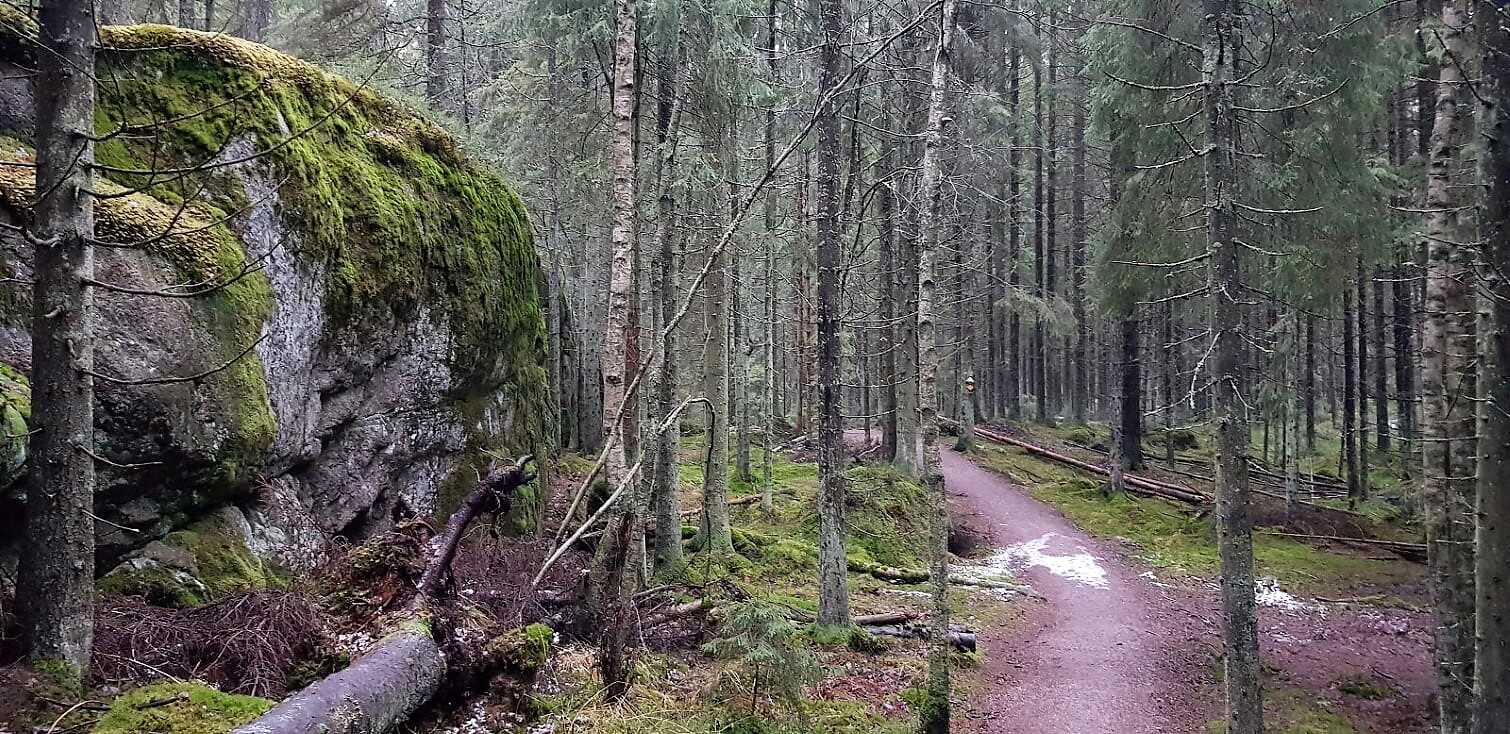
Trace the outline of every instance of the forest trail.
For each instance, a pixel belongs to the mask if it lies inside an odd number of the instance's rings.
[[[1009,629],[981,630],[987,653],[980,692],[956,716],[967,720],[965,730],[989,734],[1156,734],[1203,731],[1207,704],[1196,700],[1203,653],[1199,640],[1207,633],[1204,620],[1174,600],[1148,576],[1128,565],[1117,551],[1086,535],[1058,512],[1032,498],[1026,490],[951,450],[940,452],[954,515],[981,533],[997,549],[995,561],[1003,561],[1047,600],[1031,606],[1025,618]]]

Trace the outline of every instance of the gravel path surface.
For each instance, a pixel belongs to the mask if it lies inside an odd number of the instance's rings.
[[[1201,641],[1208,635],[1207,621],[1174,598],[1182,589],[1164,587],[1123,560],[1120,553],[1083,533],[1055,510],[1031,498],[1026,490],[946,449],[942,459],[957,518],[985,536],[999,551],[985,562],[1009,567],[1046,599],[1033,605],[1024,621],[1008,630],[986,630],[981,634],[988,651],[981,694],[957,714],[967,730],[990,734],[1141,734],[1203,732],[1214,702],[1200,690],[1201,667],[1210,654]]]

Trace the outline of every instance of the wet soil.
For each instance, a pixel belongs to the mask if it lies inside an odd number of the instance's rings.
[[[951,451],[944,451],[943,464],[957,522],[970,527],[1009,558],[1017,575],[1045,598],[1031,603],[1024,618],[1007,628],[982,630],[987,656],[971,698],[957,712],[963,730],[983,734],[1152,734],[1205,732],[1208,722],[1221,718],[1220,669],[1220,619],[1216,585],[1208,579],[1165,579],[1133,557],[1122,543],[1087,536],[1054,509],[1033,499],[1027,490]],[[1262,652],[1272,687],[1299,688],[1324,707],[1344,713],[1360,732],[1426,732],[1431,686],[1429,617],[1420,611],[1292,597],[1272,589],[1260,611]]]

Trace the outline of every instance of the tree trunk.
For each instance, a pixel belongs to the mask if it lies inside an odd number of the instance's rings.
[[[618,487],[627,480],[632,457],[625,439],[627,413],[633,409],[632,396],[626,392],[631,377],[625,364],[635,335],[630,331],[629,310],[634,291],[632,277],[637,245],[637,202],[633,114],[636,92],[637,40],[635,0],[615,0],[614,94],[612,104],[614,125],[611,143],[613,214],[608,304],[603,337],[603,434],[610,447],[604,469],[608,487]],[[632,623],[632,597],[638,587],[644,560],[636,556],[642,545],[633,541],[637,528],[643,527],[639,497],[617,504],[593,560],[592,576],[589,580],[588,609],[597,619],[599,634],[598,660],[607,695],[612,699],[624,695],[633,669],[628,652]],[[440,0],[431,0],[432,17]]]
[[[1361,256],[1358,261],[1357,288],[1357,330],[1358,360],[1356,372],[1356,385],[1358,400],[1356,427],[1357,437],[1359,488],[1359,499],[1366,502],[1369,497],[1369,424],[1368,367],[1370,363],[1369,353],[1367,292],[1366,279]]]
[[[1468,266],[1471,256],[1461,244],[1474,238],[1461,212],[1463,201],[1457,192],[1468,184],[1456,179],[1464,140],[1464,76],[1459,64],[1449,62],[1440,66],[1426,195],[1427,237],[1426,309],[1422,343],[1423,441],[1423,500],[1436,627],[1436,664],[1441,732],[1457,734],[1470,731],[1473,670],[1474,596],[1472,580],[1474,480],[1472,464],[1474,384],[1466,377],[1475,347],[1472,337]],[[1442,2],[1440,35],[1448,58],[1468,59],[1471,44],[1464,27],[1468,21],[1469,0]]]
[[[1077,423],[1085,423],[1088,392],[1087,340],[1089,329],[1086,316],[1085,291],[1085,273],[1088,232],[1086,216],[1086,199],[1088,194],[1086,129],[1089,100],[1089,88],[1079,76],[1080,59],[1076,56],[1071,58],[1076,75],[1071,103],[1073,107],[1071,134],[1072,142],[1072,209],[1070,273],[1070,294],[1074,315],[1074,329],[1072,355],[1073,382],[1070,396],[1072,419]],[[1084,16],[1084,0],[1075,0],[1072,7],[1072,18],[1078,23]]]
[[[1354,312],[1351,288],[1345,286],[1342,290],[1343,350],[1343,399],[1341,436],[1348,486],[1349,506],[1353,507],[1362,496],[1356,425],[1356,405],[1355,401],[1356,387],[1355,368],[1358,363],[1354,358]]]
[[[43,192],[34,207],[29,240],[34,243],[34,263],[31,386],[34,406],[29,461],[32,470],[26,501],[25,536],[15,595],[30,661],[55,663],[81,680],[87,679],[93,637],[95,546],[93,515],[95,486],[94,447],[94,295],[84,282],[94,277],[92,170],[94,162],[96,23],[92,4],[83,0],[48,0],[41,6],[37,41],[47,52],[38,54],[36,88],[50,93],[36,95],[36,192]]]
[[[845,529],[845,493],[842,450],[843,434],[842,400],[843,390],[840,379],[841,337],[840,269],[843,261],[839,204],[839,115],[833,93],[839,83],[843,32],[843,8],[840,0],[816,0],[819,24],[822,30],[817,95],[828,102],[819,109],[817,123],[817,184],[816,199],[817,231],[818,389],[820,401],[820,419],[817,462],[820,484],[818,503],[818,565],[819,603],[817,620],[819,625],[846,626],[850,620]]]
[[[198,27],[198,15],[195,0],[178,0],[178,6],[177,25],[182,28],[190,29],[194,29]]]
[[[446,61],[446,28],[448,9],[445,0],[426,0],[426,39],[425,54],[426,70],[425,87],[426,99],[433,108],[440,109],[448,91],[448,73]]]
[[[1210,149],[1204,159],[1213,323],[1210,328],[1216,339],[1213,369],[1217,437],[1216,474],[1218,537],[1221,566],[1225,664],[1226,717],[1229,734],[1262,734],[1264,729],[1254,576],[1252,521],[1249,513],[1248,452],[1249,436],[1241,359],[1244,291],[1236,232],[1237,163],[1234,76],[1241,40],[1234,0],[1204,0],[1203,34],[1205,103]]]
[[[894,465],[910,477],[923,478],[922,432],[925,427],[918,414],[921,408],[918,378],[920,368],[917,361],[918,347],[918,332],[915,318],[908,317],[897,320],[899,354],[904,355],[898,364],[897,395],[897,444]],[[921,205],[913,203],[904,208],[901,219],[902,229],[898,232],[897,272],[899,292],[906,295],[905,306],[901,312],[903,316],[916,314],[918,291],[918,271],[909,265],[917,262],[918,250]],[[921,85],[908,83],[907,89],[920,94]],[[901,201],[906,202],[912,197],[902,196]]]
[[[709,401],[708,441],[707,462],[705,468],[700,537],[703,550],[713,553],[733,553],[728,498],[729,415],[727,411],[729,390],[727,369],[729,344],[727,319],[729,305],[725,253],[717,250],[705,281],[704,289],[707,312],[708,336],[704,365],[704,392]],[[732,154],[732,149],[726,149],[723,154]]]
[[[661,341],[662,355],[651,385],[654,395],[648,423],[653,426],[663,423],[674,410],[678,367],[676,330],[667,327],[678,309],[678,280],[680,269],[675,244],[675,180],[682,108],[682,91],[686,83],[687,65],[682,62],[681,25],[678,17],[675,30],[677,41],[664,51],[660,60],[660,92],[657,109],[658,164],[657,185],[657,243],[651,268],[651,292],[655,302],[654,328]],[[653,504],[656,530],[653,554],[654,573],[675,573],[683,563],[683,554],[676,460],[678,429],[654,432],[650,449],[653,453],[650,494]]]
[[[1008,204],[1010,208],[1008,245],[1010,253],[1010,273],[1008,279],[1014,298],[1020,285],[1019,264],[1021,253],[1022,216],[1020,175],[1022,134],[1020,89],[1021,55],[1020,44],[1011,43],[1009,74],[1008,110],[1011,121],[1011,138],[1008,171]],[[1007,418],[1014,421],[1021,419],[1022,368],[1021,331],[1020,309],[1015,305],[1011,305],[1008,326],[1008,360],[1005,390]]]
[[[1047,46],[1044,150],[1045,182],[1043,191],[1045,216],[1044,233],[1044,296],[1047,302],[1052,302],[1058,292],[1058,183],[1058,151],[1057,84],[1058,78],[1057,51],[1058,15],[1050,4],[1044,38]],[[1051,351],[1046,344],[1041,348],[1045,361],[1044,365],[1046,413],[1045,420],[1056,420],[1062,408],[1062,393],[1065,374],[1061,369],[1050,368],[1047,361]],[[1046,334],[1045,341],[1051,340]]]
[[[894,183],[896,165],[895,144],[889,135],[883,135],[880,143],[879,180],[876,195],[879,218],[877,224],[879,275],[878,313],[881,324],[879,349],[881,363],[879,379],[882,385],[881,458],[889,462],[897,458],[898,434],[898,382],[900,378],[897,355],[900,347],[895,336],[898,331],[896,301],[900,291],[897,285],[898,268],[895,250],[896,209]],[[893,123],[892,106],[887,95],[888,86],[881,92],[882,125],[888,130]]]
[[[1316,367],[1315,350],[1316,344],[1315,317],[1307,314],[1305,325],[1305,365],[1302,380],[1304,395],[1305,429],[1306,450],[1314,453],[1316,442],[1316,422],[1315,417],[1317,397],[1316,382]]]
[[[762,457],[763,481],[761,509],[769,514],[773,509],[774,480],[771,455],[775,445],[775,417],[781,408],[782,383],[776,370],[777,312],[777,293],[775,276],[776,242],[776,201],[774,187],[768,187],[763,203],[764,225],[766,232],[766,245],[763,277],[766,290],[766,334],[765,357],[767,405],[764,414],[764,429]],[[767,8],[767,61],[769,77],[775,84],[779,77],[777,62],[777,0],[769,0]],[[775,175],[775,100],[765,109],[764,146],[766,170]]]
[[[1388,460],[1387,454],[1392,448],[1392,433],[1389,422],[1388,373],[1384,338],[1385,332],[1385,302],[1381,271],[1375,269],[1372,285],[1372,340],[1374,346],[1373,375],[1375,418],[1375,428],[1376,446],[1386,464]]]
[[[1121,337],[1120,362],[1121,383],[1118,397],[1119,415],[1119,453],[1124,469],[1137,469],[1142,467],[1143,406],[1141,359],[1141,321],[1134,316],[1130,315],[1119,321]]]
[[[917,353],[919,396],[919,418],[922,425],[923,477],[931,498],[930,568],[933,602],[926,704],[919,713],[920,729],[926,734],[947,734],[951,728],[950,681],[951,649],[949,642],[948,561],[949,521],[946,484],[942,472],[939,441],[937,379],[939,363],[935,317],[935,295],[939,271],[936,253],[942,228],[940,164],[939,157],[948,121],[945,114],[956,0],[942,0],[937,44],[932,64],[927,123],[919,186],[921,206],[919,225],[917,312]]]
[[[1488,133],[1484,168],[1488,185],[1483,221],[1487,224],[1482,252],[1481,284],[1484,306],[1493,320],[1483,331],[1481,377],[1484,402],[1480,406],[1475,572],[1476,626],[1474,701],[1474,734],[1493,734],[1510,721],[1510,587],[1510,491],[1510,56],[1510,29],[1491,12],[1480,8],[1485,47],[1483,57],[1487,104],[1482,122]]]
[[[1034,234],[1035,294],[1041,302],[1046,302],[1047,297],[1044,236],[1045,232],[1045,210],[1044,206],[1045,186],[1045,150],[1042,145],[1044,126],[1042,65],[1035,63],[1033,67],[1034,119]],[[1038,422],[1046,424],[1050,419],[1046,382],[1047,360],[1045,320],[1040,309],[1035,316],[1032,351],[1032,385],[1035,395],[1035,417]],[[1035,19],[1035,32],[1039,26]]]

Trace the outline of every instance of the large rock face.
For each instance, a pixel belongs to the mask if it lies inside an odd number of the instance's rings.
[[[296,571],[317,562],[334,538],[360,539],[407,516],[445,513],[492,453],[540,450],[550,431],[544,368],[544,333],[535,285],[537,265],[524,208],[516,195],[489,171],[467,160],[441,129],[364,89],[297,60],[237,39],[158,26],[104,28],[98,130],[112,136],[97,147],[102,190],[114,193],[97,206],[98,248],[98,343],[97,370],[120,381],[98,380],[97,441],[103,458],[97,511],[102,570],[128,556],[137,567],[146,562],[136,549],[185,527],[234,533],[261,561]],[[30,370],[29,292],[13,283],[0,285],[0,436],[0,470],[10,482],[0,502],[0,556],[14,556],[24,478],[24,424],[30,409],[24,376]],[[17,34],[29,21],[0,9],[0,158],[14,162],[30,161],[31,90],[23,72],[34,53]],[[26,168],[0,165],[0,222],[24,224],[33,187]],[[5,276],[30,278],[30,245],[8,234],[0,239]],[[527,492],[512,518],[522,530],[536,520],[542,498]],[[141,380],[193,378],[145,385]]]

